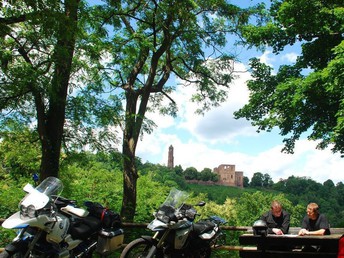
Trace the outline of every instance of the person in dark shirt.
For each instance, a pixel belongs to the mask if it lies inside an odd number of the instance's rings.
[[[325,215],[320,213],[318,204],[314,203],[309,203],[307,206],[307,214],[303,219],[300,231],[299,231],[298,235],[302,236],[307,235],[329,235],[331,234],[328,221]],[[302,251],[307,252],[324,252],[328,251],[328,248],[326,248],[320,245],[305,245],[307,246],[303,246]]]
[[[268,229],[268,234],[272,234],[281,235],[287,234],[289,230],[290,220],[290,214],[282,208],[282,206],[280,202],[274,199],[271,203],[271,209],[267,212],[262,215],[260,219],[266,222]]]
[[[309,203],[307,207],[307,214],[303,219],[301,227],[301,229],[298,234],[301,236],[306,235],[328,235],[330,234],[329,223],[325,215],[320,213],[319,212],[319,206],[315,203]]]

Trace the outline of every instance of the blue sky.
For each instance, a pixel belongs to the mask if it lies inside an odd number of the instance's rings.
[[[233,112],[242,107],[248,100],[248,91],[245,83],[250,78],[250,74],[246,72],[248,60],[252,57],[258,57],[263,62],[271,66],[276,70],[282,64],[290,64],[294,62],[300,51],[299,46],[287,47],[284,52],[275,57],[269,48],[264,52],[258,52],[253,49],[234,49],[231,44],[227,48],[236,53],[240,62],[235,64],[235,70],[240,72],[232,83],[227,101],[217,108],[211,110],[203,116],[194,113],[197,107],[190,100],[192,90],[179,85],[176,91],[171,96],[177,103],[179,110],[178,116],[175,118],[150,114],[146,115],[156,123],[157,127],[151,135],[144,135],[143,140],[138,143],[136,155],[144,161],[166,165],[169,145],[174,145],[174,165],[180,165],[185,169],[189,167],[195,167],[200,171],[205,168],[213,168],[223,164],[234,164],[237,171],[241,171],[250,179],[255,172],[268,173],[276,183],[281,178],[285,179],[291,176],[309,177],[318,182],[322,183],[328,179],[332,180],[336,183],[342,180],[341,172],[344,165],[344,161],[339,154],[333,154],[330,149],[322,150],[315,150],[316,142],[308,141],[305,137],[296,144],[294,155],[281,153],[283,146],[283,137],[279,135],[279,129],[268,132],[257,133],[255,128],[247,121],[243,119],[237,120],[233,119]],[[249,6],[260,2],[260,0],[232,0],[233,4]]]
[[[240,62],[235,64],[235,70],[240,71],[231,86],[228,98],[220,107],[213,109],[203,116],[195,115],[196,106],[189,101],[192,91],[181,86],[172,97],[178,104],[180,111],[177,118],[164,117],[153,114],[147,115],[159,125],[152,135],[146,135],[142,142],[138,142],[137,154],[142,160],[167,165],[168,148],[171,144],[174,148],[174,165],[180,165],[185,169],[189,167],[195,167],[200,171],[204,168],[213,168],[223,164],[230,164],[235,165],[237,171],[242,171],[250,180],[255,172],[268,173],[276,183],[279,179],[285,179],[291,176],[307,177],[321,183],[329,179],[336,183],[343,181],[341,173],[344,166],[344,159],[338,154],[333,154],[330,149],[322,150],[316,150],[317,142],[306,140],[306,135],[296,143],[294,154],[286,154],[281,152],[283,146],[283,138],[279,133],[279,128],[275,129],[271,132],[263,132],[257,133],[255,128],[247,121],[243,119],[237,120],[233,119],[233,113],[247,103],[249,93],[246,86],[246,81],[250,78],[250,74],[246,72],[248,60],[252,57],[258,57],[263,62],[277,70],[281,64],[293,64],[300,52],[300,45],[286,47],[285,51],[275,56],[269,48],[262,53],[252,49],[248,51],[243,49],[236,51]]]
[[[143,162],[147,161],[167,165],[168,148],[171,144],[174,148],[174,165],[180,165],[185,169],[189,167],[195,167],[200,171],[204,168],[213,168],[223,164],[234,164],[237,171],[242,171],[250,180],[255,172],[268,173],[276,183],[281,178],[285,179],[291,176],[309,177],[318,182],[322,183],[328,179],[332,180],[336,183],[342,180],[341,171],[344,166],[344,161],[339,154],[333,154],[330,149],[320,150],[315,149],[316,142],[308,141],[305,137],[296,144],[294,155],[281,153],[283,146],[283,137],[279,135],[279,129],[268,132],[257,133],[255,128],[247,121],[243,119],[237,120],[233,119],[233,112],[243,106],[248,100],[248,91],[245,83],[250,77],[250,73],[238,73],[238,78],[232,83],[227,101],[217,108],[211,110],[203,116],[194,114],[197,106],[189,101],[192,90],[179,86],[177,91],[171,96],[179,105],[179,112],[177,118],[166,117],[155,114],[148,115],[158,126],[151,135],[145,135],[142,141],[138,142],[137,155]],[[253,54],[266,63],[276,68],[281,64],[294,62],[297,55],[297,49],[290,49],[275,57],[269,49],[262,53],[257,52]],[[242,71],[246,69],[246,63],[235,63],[236,70]]]

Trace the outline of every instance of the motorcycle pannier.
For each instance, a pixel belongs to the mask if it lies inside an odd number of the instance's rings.
[[[124,233],[122,229],[116,229],[118,230],[112,229],[104,229],[99,233],[98,238],[98,242],[96,251],[100,254],[104,255],[105,254],[109,253],[119,248],[120,248],[123,243],[124,237]]]

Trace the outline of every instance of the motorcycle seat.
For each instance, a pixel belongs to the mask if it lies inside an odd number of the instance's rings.
[[[99,219],[89,216],[82,219],[77,220],[72,223],[71,222],[70,233],[73,239],[79,239],[84,240],[86,239],[92,234],[99,231],[101,228],[101,222]]]
[[[209,221],[201,221],[199,222],[198,222],[194,224],[193,225],[194,230],[197,234],[201,234],[208,231],[213,229],[215,226],[215,224],[213,222]]]
[[[79,217],[86,217],[89,213],[88,211],[81,208],[78,208],[71,205],[67,205],[67,206],[61,208],[61,211],[69,214],[78,216]]]

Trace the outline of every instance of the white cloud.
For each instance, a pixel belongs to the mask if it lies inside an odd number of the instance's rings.
[[[273,63],[275,60],[275,58],[274,57],[270,57],[270,56],[272,53],[272,51],[268,50],[266,50],[262,55],[258,57],[261,63],[263,63],[272,67],[273,67]]]
[[[194,114],[198,106],[194,103],[190,103],[190,98],[195,89],[182,87],[175,97],[180,108],[179,116],[180,116],[182,122],[176,126],[184,129],[189,130],[192,135],[202,142],[209,142],[213,143],[226,141],[228,142],[232,142],[234,138],[240,135],[251,135],[255,133],[255,129],[251,126],[249,122],[243,119],[235,120],[233,114],[233,112],[238,110],[248,102],[249,96],[249,92],[246,83],[251,78],[249,72],[243,72],[247,69],[241,64],[236,63],[235,65],[236,71],[242,71],[236,74],[236,78],[232,83],[228,92],[228,99],[218,107],[214,108],[206,113],[203,116]]]
[[[291,53],[287,53],[281,56],[281,60],[283,61],[287,61],[291,63],[295,63],[298,56],[298,54],[294,52],[289,52]]]
[[[318,182],[322,183],[328,179],[332,180],[336,183],[342,180],[341,171],[344,166],[344,159],[328,150],[316,150],[316,143],[304,139],[297,142],[294,154],[281,153],[282,147],[282,137],[275,132],[260,134],[256,133],[254,128],[247,121],[234,119],[232,113],[248,102],[248,92],[245,81],[250,78],[248,73],[241,73],[239,78],[234,81],[230,90],[228,100],[219,107],[214,109],[202,116],[193,114],[197,104],[189,102],[193,89],[182,87],[173,94],[173,98],[178,104],[180,111],[176,119],[170,119],[163,117],[155,116],[154,120],[159,127],[150,135],[145,135],[143,141],[138,143],[137,155],[145,161],[167,165],[168,147],[172,144],[174,148],[174,155],[175,165],[180,165],[184,168],[193,167],[200,171],[206,168],[214,168],[221,164],[234,164],[238,171],[242,171],[250,180],[255,172],[268,173],[276,183],[281,178],[285,179],[290,176],[309,177]],[[241,148],[233,149],[239,144]]]

